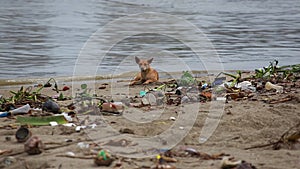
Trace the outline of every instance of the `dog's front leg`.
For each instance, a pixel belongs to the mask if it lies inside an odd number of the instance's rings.
[[[142,82],[141,73],[139,73],[133,80],[129,85],[131,86],[137,84],[142,84]]]
[[[144,85],[154,82],[154,80],[150,79],[148,80],[147,80],[143,83]]]
[[[134,81],[136,80],[133,81],[128,85],[132,86],[138,83],[140,83],[140,81]]]

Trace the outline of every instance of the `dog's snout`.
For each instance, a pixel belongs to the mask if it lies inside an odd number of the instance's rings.
[[[141,70],[145,71],[147,68],[143,66],[139,67],[141,68]]]
[[[148,65],[146,64],[140,64],[139,67],[140,65],[140,69],[144,71],[148,69]]]

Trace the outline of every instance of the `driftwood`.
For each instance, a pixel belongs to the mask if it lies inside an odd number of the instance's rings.
[[[280,144],[290,142],[292,143],[295,142],[300,139],[300,129],[296,130],[298,131],[291,134],[291,131],[294,129],[300,128],[300,123],[297,124],[289,129],[285,132],[282,135],[278,141],[269,143],[267,144],[251,146],[252,147],[245,148],[245,150],[253,149],[257,148],[261,148],[271,146],[273,146],[273,149],[277,150],[280,149]]]
[[[274,104],[281,103],[292,100],[293,97],[292,96],[288,96],[277,100],[271,101],[270,100],[269,104]]]

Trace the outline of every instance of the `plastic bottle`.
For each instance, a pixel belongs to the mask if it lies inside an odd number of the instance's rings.
[[[27,104],[23,106],[18,108],[11,111],[9,111],[13,114],[11,115],[23,114],[27,114],[30,110],[31,109],[29,104]]]
[[[10,115],[10,113],[8,112],[0,112],[0,119],[2,117],[6,117]]]

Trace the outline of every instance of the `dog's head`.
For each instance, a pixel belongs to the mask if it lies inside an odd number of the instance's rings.
[[[141,59],[137,57],[135,57],[135,60],[136,62],[139,66],[141,70],[141,71],[145,71],[149,69],[150,67],[150,65],[153,60],[153,58],[146,60]]]

